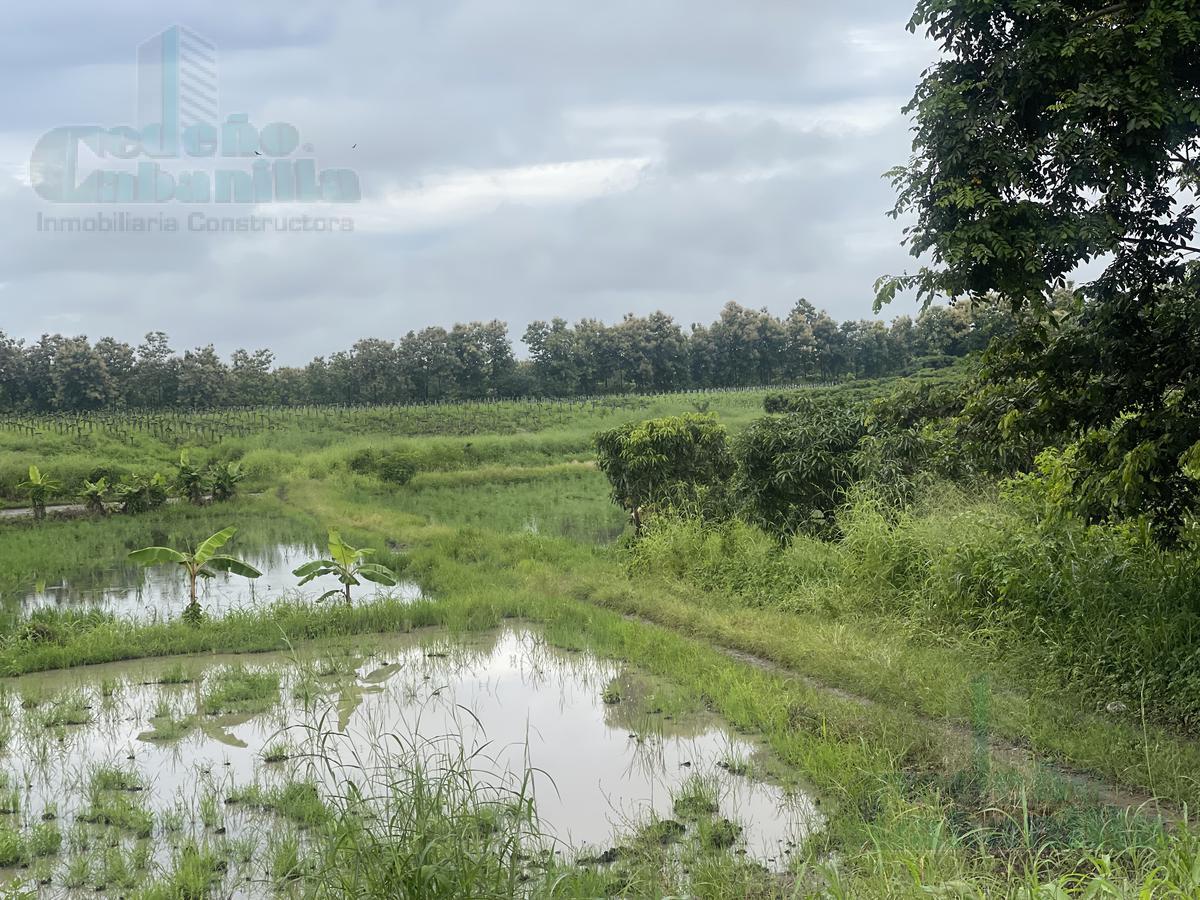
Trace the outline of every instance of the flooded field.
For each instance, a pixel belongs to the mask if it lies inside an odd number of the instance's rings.
[[[121,617],[145,622],[177,617],[188,601],[186,581],[177,567],[145,568],[123,560],[99,571],[92,571],[79,578],[60,577],[50,582],[42,581],[9,595],[23,616],[41,609],[100,610]],[[299,588],[291,570],[307,561],[327,554],[316,545],[300,542],[286,542],[237,551],[239,556],[264,574],[252,580],[221,573],[200,583],[200,603],[209,613],[218,614],[233,609],[246,608],[284,596],[314,599],[340,586],[334,576],[321,577]],[[421,595],[419,586],[411,582],[402,582],[398,587],[385,589],[392,596],[415,598]],[[365,583],[355,590],[355,599],[370,600],[378,591],[374,585]]]
[[[702,838],[778,870],[819,818],[814,802],[802,792],[785,789],[755,740],[731,733],[712,714],[690,707],[670,685],[590,654],[556,651],[531,630],[515,629],[461,639],[441,633],[371,640],[369,648],[301,649],[293,654],[151,660],[27,676],[5,683],[0,710],[0,862],[7,875],[49,897],[133,889],[205,853],[221,896],[273,896],[282,866],[299,865],[343,798],[376,796],[413,777],[413,772],[463,771],[518,813],[528,805],[544,852],[558,859],[610,863],[630,841],[650,839],[662,844]]]

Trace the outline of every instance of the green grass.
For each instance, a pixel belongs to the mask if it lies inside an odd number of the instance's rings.
[[[266,671],[252,671],[240,666],[234,666],[219,671],[208,680],[201,695],[201,709],[208,715],[216,715],[224,713],[254,713],[266,711],[276,705],[279,698],[280,677],[278,673]]]
[[[190,733],[196,725],[195,717],[191,716],[176,716],[169,702],[161,697],[150,719],[152,730],[143,734],[140,739],[162,743],[170,743],[178,740]]]
[[[0,527],[0,588],[91,570],[96,580],[152,529],[174,539],[227,523],[285,541],[338,524],[348,540],[374,547],[427,590],[426,600],[314,607],[293,601],[208,619],[194,627],[175,622],[134,625],[98,616],[46,614],[0,637],[0,672],[10,674],[148,656],[269,650],[437,625],[457,631],[488,629],[515,617],[539,622],[549,642],[631,662],[653,679],[651,689],[619,679],[603,689],[603,700],[676,710],[707,708],[736,728],[762,737],[788,777],[817,792],[827,819],[786,879],[770,878],[729,851],[739,827],[713,811],[711,786],[694,779],[676,799],[673,823],[653,822],[609,861],[574,867],[538,857],[533,828],[448,764],[440,775],[399,760],[396,796],[372,798],[388,812],[379,820],[350,797],[321,798],[301,781],[242,789],[241,801],[319,834],[319,864],[310,866],[294,833],[280,833],[265,865],[277,878],[298,877],[316,893],[362,896],[513,896],[554,887],[557,896],[777,896],[815,888],[835,897],[920,896],[927,890],[958,896],[1052,895],[1051,888],[1188,896],[1198,891],[1196,836],[1189,827],[1165,829],[1106,806],[1084,788],[998,757],[981,766],[972,731],[1028,748],[1039,757],[1195,806],[1200,752],[1188,735],[1161,723],[1186,687],[1186,645],[1171,664],[1174,681],[1130,680],[1129,673],[1173,636],[1191,581],[1181,563],[1142,554],[1133,535],[1031,531],[1026,518],[988,493],[969,498],[938,494],[902,520],[874,517],[867,505],[843,512],[840,543],[797,538],[784,547],[750,527],[659,526],[635,547],[614,539],[626,523],[590,461],[591,433],[620,421],[690,411],[695,397],[677,394],[613,407],[423,411],[389,421],[383,412],[314,425],[298,415],[271,431],[227,438],[207,454],[241,461],[268,494],[210,510],[172,508],[137,520]],[[176,853],[171,872],[145,882],[129,855],[69,862],[65,883],[141,884],[146,897],[201,895],[214,884],[214,849],[196,845]],[[74,471],[99,458],[120,466],[171,460],[178,448],[137,433],[130,443],[53,436],[39,444],[0,434],[0,462],[41,452],[39,466]],[[234,666],[200,688],[204,712],[262,711],[278,700],[279,683]],[[100,826],[137,835],[147,826],[136,793],[92,785],[84,813]],[[347,470],[350,456],[366,447],[402,451],[417,462],[418,475],[401,488]],[[734,432],[758,415],[761,393],[713,395],[710,406]],[[1093,612],[1076,620],[1036,622],[1021,616],[1047,598]],[[1138,634],[1120,614],[1145,595],[1159,605]],[[164,735],[191,726],[166,708],[152,722]],[[724,648],[755,654],[774,669],[731,658]],[[37,697],[33,714],[53,719],[59,707]],[[748,759],[728,759],[725,768],[736,775],[755,768]],[[1125,702],[1127,715],[1102,712],[1109,698]],[[168,668],[163,684],[188,671],[183,663]]]
[[[231,792],[226,799],[227,804],[242,805],[257,809],[270,811],[303,826],[318,826],[331,821],[332,814],[317,785],[307,781],[289,781],[282,785],[267,787],[257,784],[246,785]]]

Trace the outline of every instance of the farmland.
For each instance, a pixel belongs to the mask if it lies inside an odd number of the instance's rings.
[[[171,431],[132,421],[41,431],[35,443],[14,428],[0,434],[5,500],[18,505],[20,469],[34,463],[65,486],[107,472],[171,472],[184,448],[196,463],[237,464],[246,475],[235,500],[174,505],[125,516],[50,515],[42,524],[18,516],[0,527],[7,629],[0,650],[7,695],[5,771],[16,796],[6,825],[15,885],[160,896],[228,889],[422,896],[468,890],[473,896],[695,893],[702,896],[904,895],[939,883],[986,895],[1107,884],[1120,893],[1151,884],[1191,892],[1195,838],[1178,820],[1195,799],[1196,750],[1186,692],[1123,691],[1102,681],[1106,654],[1069,654],[1015,625],[971,612],[954,592],[956,558],[970,546],[974,566],[1026,547],[1025,568],[1036,578],[1035,520],[995,490],[965,491],[949,482],[925,487],[903,518],[879,517],[864,500],[840,508],[837,537],[797,533],[782,545],[751,524],[657,515],[638,538],[596,463],[593,435],[629,422],[701,414],[738,436],[763,417],[765,390],[631,397],[605,403],[481,404],[414,409],[265,411],[208,419],[225,430],[208,440],[192,425]],[[633,809],[617,823],[589,822],[539,856],[561,822],[537,817],[537,798],[548,791],[478,736],[443,745],[365,712],[397,691],[430,717],[439,684],[458,697],[491,664],[468,648],[517,630],[528,670],[596,672],[570,689],[584,710],[624,729],[617,754],[649,741],[696,764],[692,781],[672,762],[667,806]],[[353,604],[316,603],[288,578],[222,606],[220,582],[203,595],[212,608],[198,623],[182,621],[178,596],[141,621],[108,611],[85,590],[132,577],[124,556],[142,544],[190,545],[230,524],[240,530],[230,547],[265,570],[271,547],[317,548],[331,526],[420,590],[360,592]],[[114,735],[107,710],[132,717],[145,736],[112,737],[109,764],[134,782],[125,792],[107,769],[86,772],[55,809],[17,766],[18,754],[53,774],[95,728]],[[729,766],[810,811],[785,854],[756,852],[764,821],[748,798],[741,809],[723,805]],[[194,748],[210,771],[195,790],[166,797],[140,766],[162,747]],[[799,393],[826,402],[868,402],[898,387],[885,382]],[[1127,548],[1120,591],[1176,559]],[[438,882],[412,883],[412,853],[437,858]],[[539,738],[529,736],[530,765],[562,766],[562,790],[570,790],[570,761],[538,759]],[[33,588],[63,584],[61,603],[29,609]],[[699,714],[712,720],[682,733],[673,723]],[[498,815],[522,817],[498,831],[479,826]],[[350,795],[327,786],[358,778],[362,790]],[[198,696],[161,686],[177,680],[198,686]],[[355,753],[334,746],[357,733]],[[958,376],[924,378],[934,389]],[[1044,588],[1070,600],[1072,586]],[[151,770],[180,774],[178,761]],[[398,828],[421,820],[418,836]]]

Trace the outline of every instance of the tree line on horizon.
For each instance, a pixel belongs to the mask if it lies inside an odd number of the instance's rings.
[[[225,362],[211,344],[177,353],[164,332],[151,331],[137,347],[107,336],[93,342],[84,336],[45,335],[30,344],[0,332],[0,408],[12,411],[73,412],[117,408],[209,408],[264,405],[405,403],[529,396],[559,397],[647,391],[738,387],[887,376],[923,367],[943,366],[1012,331],[1013,317],[998,305],[929,306],[915,318],[899,315],[889,324],[877,320],[837,321],[802,298],[785,318],[728,302],[715,322],[682,327],[668,314],[628,315],[614,325],[585,317],[572,325],[560,318],[530,323],[522,338],[529,357],[518,360],[505,322],[497,320],[410,331],[398,341],[372,337],[301,367],[276,365],[271,349],[235,350]]]

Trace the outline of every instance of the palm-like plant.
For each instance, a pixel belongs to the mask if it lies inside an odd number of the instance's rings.
[[[245,477],[238,463],[213,463],[209,468],[208,475],[211,485],[212,496],[215,501],[224,501],[232,499],[237,494],[237,486]]]
[[[389,587],[397,585],[398,577],[394,571],[382,564],[370,562],[369,557],[374,554],[375,550],[354,548],[343,541],[337,530],[331,529],[328,538],[329,558],[313,560],[300,566],[293,571],[293,575],[301,578],[300,585],[304,585],[316,578],[328,575],[336,575],[344,588],[330,590],[318,598],[318,602],[342,594],[348,606],[351,602],[351,587],[361,585],[361,579]]]
[[[189,455],[187,450],[183,450],[180,454],[177,470],[173,479],[173,485],[178,495],[194,505],[203,505],[208,493],[209,481],[201,467],[191,464]]]
[[[156,473],[150,478],[134,473],[124,475],[112,488],[121,506],[122,513],[137,514],[162,506],[168,499],[168,481],[161,473]]]
[[[90,514],[104,515],[108,512],[105,504],[109,494],[109,484],[106,476],[102,476],[95,481],[84,480],[82,488],[78,497]]]
[[[199,621],[202,613],[197,597],[197,579],[212,577],[216,572],[223,571],[248,578],[258,578],[262,573],[243,561],[231,556],[217,553],[236,533],[236,528],[229,527],[212,535],[200,544],[194,552],[188,553],[168,547],[153,546],[133,551],[127,555],[129,559],[144,566],[175,564],[181,566],[188,575],[190,601],[183,614],[185,620],[194,623]]]
[[[46,512],[46,500],[60,489],[60,483],[38,469],[37,465],[30,465],[27,479],[16,486],[28,494],[35,520],[41,520],[45,518]]]

